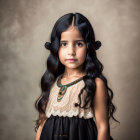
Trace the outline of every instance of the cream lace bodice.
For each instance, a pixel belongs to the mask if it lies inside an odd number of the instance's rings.
[[[56,116],[56,115],[61,116],[66,116],[70,117],[74,116],[78,116],[79,118],[84,117],[85,119],[92,118],[94,119],[93,109],[91,107],[87,109],[80,108],[79,106],[77,107],[75,107],[74,103],[79,103],[79,100],[78,95],[80,92],[80,91],[84,86],[84,81],[82,80],[75,84],[68,87],[66,92],[61,101],[59,102],[58,103],[57,98],[60,87],[57,86],[57,80],[60,75],[59,75],[56,80],[52,87],[51,86],[50,94],[48,102],[46,109],[46,115],[48,119],[51,115]],[[82,98],[83,100],[85,96],[86,94],[85,90],[82,94]],[[82,99],[81,101],[81,105],[83,106],[83,101]],[[88,105],[89,107],[89,104]]]

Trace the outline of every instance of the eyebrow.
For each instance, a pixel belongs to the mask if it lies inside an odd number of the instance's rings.
[[[69,42],[66,40],[60,40],[60,42]],[[78,41],[83,41],[84,43],[84,40],[74,40],[75,42]]]

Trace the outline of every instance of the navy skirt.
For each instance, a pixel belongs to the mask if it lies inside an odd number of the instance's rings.
[[[41,135],[40,136],[40,140],[97,140],[97,128],[95,123],[93,119],[93,118],[86,119],[82,118],[84,117],[80,118],[78,116],[68,117],[61,116],[61,117],[57,115],[58,116],[55,116],[51,115],[47,120],[44,125],[42,129]],[[114,140],[111,138],[110,136],[110,140]]]

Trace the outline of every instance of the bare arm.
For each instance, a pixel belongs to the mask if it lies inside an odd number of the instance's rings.
[[[97,140],[109,140],[110,138],[110,129],[108,116],[107,107],[107,94],[105,85],[102,79],[98,78],[97,77],[95,81],[96,83],[96,91],[94,99],[94,109],[95,117],[98,133]]]
[[[40,134],[41,136],[42,129],[46,121],[46,119],[43,123],[43,124],[40,125],[36,133],[35,140],[39,140],[40,138]]]

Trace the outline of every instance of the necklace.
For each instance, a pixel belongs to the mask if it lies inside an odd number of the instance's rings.
[[[82,80],[85,75],[72,82],[68,83],[70,84],[62,85],[61,83],[61,79],[63,75],[62,75],[58,78],[57,82],[57,86],[61,88],[60,89],[58,93],[57,100],[59,102],[60,102],[65,94],[68,87],[73,85]]]

